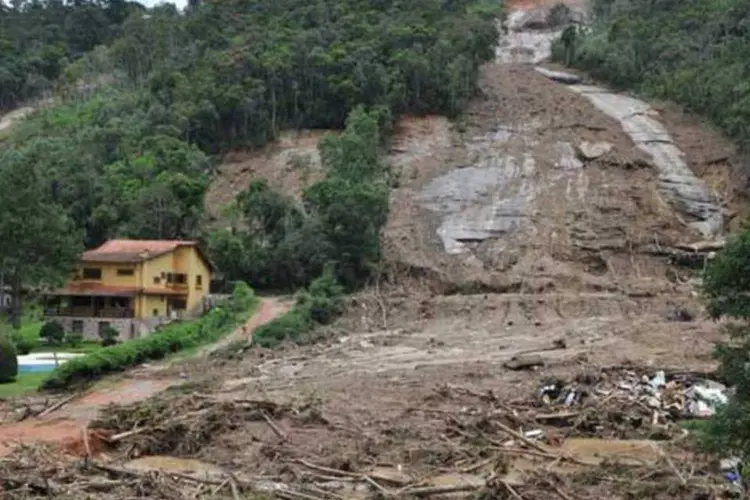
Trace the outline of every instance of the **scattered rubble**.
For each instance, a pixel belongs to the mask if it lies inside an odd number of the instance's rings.
[[[594,143],[585,141],[577,146],[576,151],[579,158],[585,161],[594,160],[609,153],[613,149],[613,145],[611,143],[603,142],[596,142]]]
[[[342,424],[315,401],[282,404],[270,401],[250,399],[239,394],[166,393],[128,407],[112,407],[84,436],[81,449],[65,454],[47,445],[19,447],[14,455],[0,462],[0,484],[5,498],[112,498],[143,497],[173,499],[230,497],[239,498],[247,494],[289,499],[441,498],[448,493],[453,498],[504,498],[540,500],[556,495],[561,498],[685,498],[725,498],[740,482],[738,461],[725,460],[718,467],[692,460],[687,440],[668,441],[668,437],[686,433],[673,423],[684,414],[698,418],[726,400],[726,387],[692,375],[668,375],[663,371],[647,374],[637,369],[585,370],[567,381],[561,378],[542,380],[538,392],[520,400],[508,400],[496,394],[453,385],[438,386],[425,401],[413,401],[409,410],[397,417],[364,425]],[[328,434],[326,442],[354,442],[359,451],[354,455],[321,447],[323,433]],[[240,438],[233,454],[212,455],[212,442]],[[655,492],[678,491],[678,496],[660,496]],[[251,459],[254,448],[260,455]]]
[[[510,360],[503,364],[504,367],[511,370],[525,370],[532,369],[545,365],[544,358],[539,355],[535,354],[533,355],[525,355],[515,356]]]
[[[651,376],[626,370],[597,380],[586,378],[569,383],[560,380],[548,381],[541,386],[539,392],[539,403],[546,407],[555,406],[593,408],[600,412],[608,406],[627,407],[630,419],[636,419],[639,427],[645,419],[653,425],[675,422],[682,419],[711,417],[715,412],[718,406],[727,402],[727,388],[718,382],[685,375],[667,378],[664,371],[658,371]]]
[[[560,71],[556,71],[545,68],[541,66],[535,66],[535,70],[541,74],[554,81],[565,84],[576,84],[580,83],[584,80],[581,76],[570,73]]]

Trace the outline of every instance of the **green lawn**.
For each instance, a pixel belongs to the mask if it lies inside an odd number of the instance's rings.
[[[19,373],[14,383],[0,384],[0,398],[6,398],[15,397],[34,392],[38,389],[41,383],[49,374],[45,372],[36,372],[32,373]]]
[[[100,343],[92,341],[86,341],[75,347],[71,347],[67,345],[57,346],[41,345],[33,349],[31,353],[50,353],[54,351],[72,353],[90,353],[103,348]]]

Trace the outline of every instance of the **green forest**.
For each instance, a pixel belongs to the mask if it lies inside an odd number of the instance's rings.
[[[93,247],[112,237],[167,239],[199,238],[229,280],[245,279],[255,288],[291,289],[306,285],[329,265],[348,288],[364,280],[378,257],[378,233],[387,216],[389,173],[380,157],[395,119],[402,113],[459,115],[475,91],[479,65],[494,57],[496,7],[476,0],[240,0],[228,2],[192,2],[182,13],[169,3],[147,10],[135,2],[101,1],[19,0],[0,6],[0,108],[6,109],[52,95],[54,102],[0,134],[0,196],[7,210],[0,212],[0,239],[17,243],[0,249],[0,271],[12,286],[48,284],[60,281],[80,250]],[[326,139],[320,148],[328,176],[305,191],[301,205],[259,182],[252,185],[232,208],[236,224],[228,230],[208,232],[205,223],[203,196],[223,154],[233,149],[261,147],[285,128],[346,128],[348,133]]]
[[[584,70],[593,77],[618,88],[633,90],[642,94],[674,101],[690,111],[707,118],[745,148],[750,146],[750,31],[750,3],[746,0],[593,0],[595,22],[592,28],[575,32],[572,27],[565,38],[567,43],[558,42],[553,51],[556,59]]]

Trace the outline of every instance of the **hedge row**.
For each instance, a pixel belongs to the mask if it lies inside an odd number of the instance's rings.
[[[257,303],[253,290],[245,283],[240,282],[236,284],[231,298],[223,305],[215,308],[199,319],[187,322],[170,323],[154,334],[97,350],[87,355],[75,358],[59,366],[42,384],[41,390],[59,390],[93,381],[107,374],[121,371],[149,360],[160,359],[172,353],[216,341],[231,331],[247,319]]]
[[[343,298],[343,288],[333,276],[329,268],[318,278],[311,283],[307,290],[303,290],[298,293],[295,306],[287,313],[259,327],[253,334],[253,344],[268,348],[273,347],[287,340],[303,344],[306,335],[313,331],[316,326],[330,323],[343,312],[344,307]]]

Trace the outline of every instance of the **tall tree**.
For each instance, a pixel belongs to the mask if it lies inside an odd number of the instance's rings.
[[[714,353],[720,362],[720,373],[724,379],[730,381],[735,389],[727,405],[709,422],[704,442],[711,451],[736,454],[742,457],[746,463],[750,456],[750,374],[750,365],[750,230],[730,240],[726,247],[706,268],[703,280],[703,291],[707,301],[708,311],[714,319],[724,318],[728,320],[723,327],[728,339],[718,344]]]
[[[52,188],[38,172],[37,155],[35,151],[25,151],[9,150],[0,156],[0,240],[0,271],[12,289],[11,319],[15,327],[20,326],[21,314],[21,286],[52,286],[61,284],[69,275],[81,249],[81,238],[63,208],[52,201]]]

